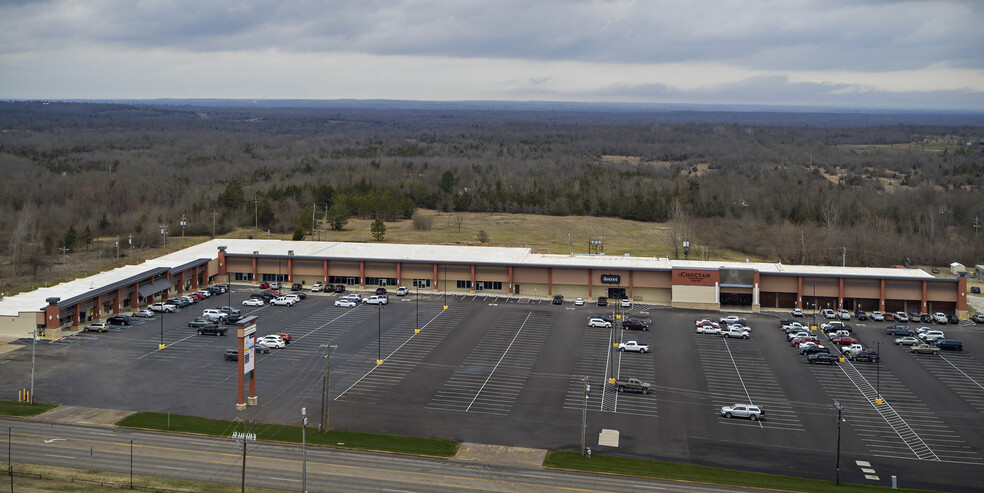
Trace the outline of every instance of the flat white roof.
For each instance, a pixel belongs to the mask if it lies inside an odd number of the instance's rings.
[[[227,246],[227,254],[252,256],[254,251],[264,256],[287,256],[290,250],[295,257],[327,257],[339,259],[444,263],[467,263],[605,269],[639,269],[668,270],[673,268],[692,269],[753,269],[765,274],[866,277],[905,279],[938,279],[921,269],[911,269],[790,265],[776,263],[670,260],[663,257],[639,257],[612,255],[579,255],[533,254],[529,248],[440,245],[299,241],[252,239],[215,239],[135,265],[130,265],[52,286],[3,298],[0,302],[0,316],[16,316],[22,312],[36,312],[44,309],[47,297],[58,297],[64,300],[83,295],[90,291],[147,273],[158,268],[173,268],[201,259],[216,259],[219,246]]]

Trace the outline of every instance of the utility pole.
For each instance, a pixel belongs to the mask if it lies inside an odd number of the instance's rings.
[[[117,256],[116,257],[118,260],[120,256],[119,246],[120,248],[120,238],[118,235],[115,240],[115,244]]]
[[[182,239],[185,235],[185,227],[187,224],[186,215],[184,214],[183,213],[179,223],[181,227],[181,233]]]
[[[29,403],[33,405],[34,401],[34,391],[35,369],[35,359],[37,336],[37,328],[32,332],[32,363],[30,388]]]
[[[241,489],[242,493],[245,493],[245,483],[246,461],[246,449],[247,443],[256,440],[256,434],[246,432],[248,420],[243,420],[244,428],[244,432],[233,432],[232,436],[237,442],[237,444],[241,443],[243,448],[241,481]]]
[[[128,243],[130,251],[130,256],[132,259],[133,253],[132,234],[128,234]]]
[[[317,209],[317,204],[313,204],[312,211],[312,232],[315,230],[316,226],[316,220],[315,216]]]
[[[588,377],[586,376],[582,378],[583,390],[583,398],[581,432],[580,450],[582,458],[585,454],[585,440],[586,418],[586,410],[588,399],[588,393],[590,390],[590,386],[588,383]]]
[[[841,247],[842,251],[842,267],[845,267],[846,265],[846,247]]]
[[[837,423],[837,436],[835,474],[835,481],[837,486],[839,486],[840,460],[841,427],[843,406],[838,401],[834,401],[834,407],[838,410]]]
[[[67,263],[67,251],[69,251],[69,249],[68,248],[63,246],[63,247],[58,248],[63,252],[63,263]]]
[[[258,198],[255,194],[254,197],[254,228],[258,230]]]
[[[161,229],[160,231],[163,237],[163,245],[166,249],[167,228],[167,225],[163,224],[161,226],[160,225]]]
[[[212,237],[214,238],[216,235],[216,218],[219,213],[214,211],[210,213],[212,216],[213,222],[213,226]]]
[[[337,345],[323,344],[318,346],[325,349],[326,353],[325,357],[326,361],[326,367],[323,382],[322,409],[321,416],[321,421],[319,426],[321,433],[328,432],[329,418],[330,384],[330,353],[332,348],[337,348]]]
[[[306,408],[302,407],[301,413],[302,419],[302,492],[307,493],[306,482],[306,425],[307,423]]]

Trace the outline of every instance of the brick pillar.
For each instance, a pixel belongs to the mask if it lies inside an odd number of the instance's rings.
[[[753,290],[752,311],[756,312],[760,311],[761,307],[760,294],[760,272],[756,270],[753,274]]]
[[[968,310],[967,305],[967,299],[966,295],[967,289],[967,281],[966,277],[960,277],[958,280],[958,295],[956,303],[956,315],[961,318],[965,318]]]
[[[796,307],[802,310],[803,308],[803,299],[802,301],[803,293],[803,280],[802,276],[797,276],[797,290]]]
[[[843,304],[844,288],[843,277],[839,277],[838,280],[839,284],[838,285],[838,302],[837,309],[843,309]]]
[[[288,282],[293,282],[293,261],[292,257],[287,259],[288,277]]]
[[[79,307],[80,306],[76,305],[73,308],[72,319],[72,323],[73,327],[78,327],[80,324],[80,318]]]
[[[218,254],[217,258],[218,262],[218,274],[225,277],[228,273],[227,269],[226,252],[227,247],[223,246],[218,246]]]
[[[365,261],[360,261],[360,288],[364,288],[365,284]]]
[[[885,311],[885,300],[886,294],[885,279],[880,279],[880,288],[879,307],[879,311]]]
[[[137,310],[139,306],[139,282],[133,284],[133,290],[130,295],[131,299],[131,309]]]
[[[547,267],[547,274],[548,292],[548,296],[552,296],[552,267]]]
[[[177,292],[180,296],[184,293],[185,279],[185,271],[182,271],[180,275],[180,280],[177,288]]]
[[[326,258],[323,261],[323,278],[324,276],[323,282],[327,283],[329,275],[329,262]]]
[[[102,299],[101,295],[97,295],[95,301],[93,312],[93,319],[97,320],[101,319]]]
[[[254,282],[258,282],[259,280],[257,267],[257,258],[253,256],[252,261],[252,278]]]
[[[513,282],[513,266],[509,266],[508,269],[508,295],[512,295],[514,291]]]
[[[921,283],[921,306],[920,313],[928,313],[927,306],[927,281],[923,280]]]
[[[629,273],[629,299],[632,300],[634,299],[633,293],[634,277],[634,271],[630,270]]]
[[[113,309],[113,313],[117,315],[121,313],[122,299],[122,289],[118,288],[116,292],[116,296],[115,303]]]
[[[588,269],[588,298],[592,298],[593,276],[593,271],[592,269]]]
[[[60,327],[60,311],[58,304],[61,298],[55,297],[51,297],[46,300],[48,304],[45,309],[45,329],[56,329]]]
[[[397,285],[398,287],[402,285],[402,281],[401,262],[396,262],[396,273]]]
[[[438,273],[438,264],[434,262],[433,267],[434,291],[438,291],[439,290]]]
[[[192,288],[196,290],[200,289],[199,288],[199,284],[200,276],[199,268],[200,267],[196,266],[194,271],[194,275],[192,279]]]
[[[209,283],[208,279],[209,277],[209,271],[208,264],[206,263],[201,266],[202,275],[201,277],[200,284],[203,285],[208,285]]]
[[[475,266],[473,263],[470,267],[470,291],[471,293],[475,293],[476,289],[476,281]]]

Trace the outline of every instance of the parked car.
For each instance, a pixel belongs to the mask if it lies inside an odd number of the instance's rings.
[[[561,295],[555,295],[552,300],[552,304],[561,305],[564,303],[564,297]]]
[[[822,316],[827,319],[833,319],[837,318],[837,313],[832,309],[826,308],[828,309],[823,309],[821,312]]]
[[[130,325],[131,323],[130,318],[125,315],[116,315],[107,319],[106,323],[113,325]]]
[[[262,353],[267,354],[271,352],[270,348],[264,344],[259,342],[255,342],[257,343],[254,343],[254,351],[258,353]]]
[[[224,360],[229,361],[238,361],[238,350],[236,349],[226,349],[224,355]]]
[[[804,347],[800,347],[799,352],[806,355],[818,353],[830,353],[830,349],[824,346],[816,344],[812,344]]]
[[[145,310],[140,310],[136,311],[131,314],[132,317],[141,318],[152,318],[154,317],[154,313],[150,310],[144,309]]]
[[[588,318],[598,318],[610,323],[614,323],[614,319],[609,315],[601,314],[593,314]]]
[[[351,293],[341,298],[343,299],[347,299],[360,303],[362,302],[362,296],[357,293]]]
[[[408,288],[404,286],[399,286],[396,292],[396,296],[405,296],[409,294],[409,292]]]
[[[733,325],[721,330],[721,336],[725,338],[734,338],[749,339],[749,332],[740,328]]]
[[[87,332],[107,332],[108,328],[107,324],[103,323],[92,323],[85,326],[83,330]]]
[[[384,295],[373,295],[363,300],[363,304],[378,305],[383,305],[388,304],[388,296]]]
[[[807,362],[811,364],[823,364],[834,365],[838,363],[839,357],[828,353],[819,353],[811,354],[807,357]]]
[[[941,349],[939,347],[923,343],[922,343],[911,346],[910,352],[920,354],[935,354],[939,353]]]
[[[854,316],[856,320],[860,321],[864,321],[868,320],[868,315],[862,310],[857,310]]]
[[[645,343],[640,343],[636,341],[627,341],[618,345],[618,349],[623,352],[628,351],[636,352],[645,353],[649,351],[649,345]]]
[[[276,335],[269,335],[261,337],[257,341],[268,347],[276,349],[280,349],[286,347],[286,343],[283,339]]]
[[[904,325],[897,325],[886,328],[886,332],[888,335],[901,336],[915,336],[916,332],[908,326]]]
[[[346,299],[342,298],[335,301],[333,306],[340,307],[354,307],[358,305],[354,300],[350,299]]]
[[[984,323],[984,314],[981,313],[977,313],[972,316],[971,315],[971,320],[976,323]]]
[[[889,322],[896,321],[893,313],[886,312],[884,313],[883,314],[883,321],[887,321]]]
[[[720,412],[721,416],[729,418],[735,417],[740,418],[747,418],[753,421],[765,418],[765,412],[761,407],[751,404],[736,403],[732,405],[722,407]]]
[[[912,322],[921,321],[919,312],[915,311],[909,311],[908,314],[909,321]]]
[[[313,292],[318,292],[322,291],[323,287],[324,287],[322,283],[319,282],[312,285],[311,290]]]
[[[266,303],[261,299],[254,298],[250,298],[245,300],[242,303],[243,306],[262,306]]]
[[[623,319],[621,326],[624,329],[645,330],[649,330],[650,325],[644,321],[636,318],[630,318],[628,319]]]
[[[600,318],[591,318],[588,322],[588,326],[593,327],[611,328],[613,324],[611,322],[604,320]]]
[[[291,287],[291,291],[300,291],[303,289],[303,285],[299,283],[293,283]]]
[[[894,317],[896,321],[901,322],[909,322],[909,318],[907,314],[904,312],[899,311],[894,313]]]
[[[878,354],[876,352],[869,350],[862,350],[862,351],[851,353],[849,357],[852,361],[867,362],[878,362],[879,358]]]
[[[190,328],[199,328],[204,327],[208,325],[217,325],[210,320],[200,317],[188,322],[187,326]]]
[[[904,336],[906,337],[897,338],[893,341],[897,345],[908,346],[912,346],[917,345],[923,343],[918,338],[911,336]]]
[[[334,292],[337,293],[341,293],[345,292],[346,288],[345,285],[341,284],[337,284],[334,288]]]
[[[174,312],[178,308],[174,305],[169,303],[163,302],[158,302],[149,306],[150,311],[166,313]]]
[[[620,307],[625,308],[630,308],[631,306],[631,302],[628,298],[623,298],[620,302]]]
[[[948,319],[947,315],[941,312],[937,312],[933,314],[933,321],[939,324],[943,325],[947,324],[949,320]]]
[[[960,340],[952,339],[940,339],[935,341],[934,345],[942,350],[962,351],[962,343]]]
[[[597,306],[601,307],[602,306],[607,306],[608,302],[607,297],[598,297],[597,300]]]
[[[383,287],[378,287],[375,291],[375,295],[385,295],[387,294],[387,290]]]
[[[296,303],[295,298],[282,296],[275,298],[271,301],[271,305],[282,306],[291,306]]]
[[[960,322],[959,318],[955,315],[951,314],[947,316],[948,320],[950,324],[958,325]]]
[[[574,302],[574,306],[584,306],[585,302],[583,298],[577,297]]]
[[[232,315],[240,315],[242,311],[238,309],[231,306],[223,306],[219,308],[221,312]]]
[[[880,312],[879,311],[875,311],[870,314],[870,319],[873,321],[885,321],[884,315]]]
[[[835,338],[830,341],[836,345],[848,345],[855,344],[859,341],[851,337],[845,336],[841,336]]]
[[[720,335],[721,329],[716,325],[699,325],[695,328],[697,333],[709,334]]]
[[[804,317],[803,311],[799,308],[794,308],[791,313],[791,316],[796,317]]]
[[[274,282],[270,283],[270,289],[275,290],[280,290],[282,287],[282,283],[278,282]]]
[[[741,321],[739,317],[735,315],[730,315],[732,316],[727,316],[719,319],[719,322],[725,324],[733,324],[738,323]]]
[[[840,309],[837,313],[838,318],[842,320],[851,320],[851,316],[848,310],[844,309]]]
[[[261,289],[269,289],[271,285],[269,282],[267,282],[263,281],[265,282],[260,282],[258,286],[260,290]]]
[[[275,335],[279,336],[285,343],[289,345],[291,342],[292,338],[290,334],[286,332],[279,332],[275,334]]]
[[[198,335],[206,335],[225,336],[227,331],[226,327],[221,327],[216,324],[209,324],[199,328],[197,330]]]

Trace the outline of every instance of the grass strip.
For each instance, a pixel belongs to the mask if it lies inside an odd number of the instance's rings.
[[[583,457],[576,451],[560,450],[552,450],[547,453],[543,465],[550,468],[684,481],[722,485],[758,488],[774,490],[805,492],[827,492],[835,490],[839,492],[870,492],[882,490],[897,492],[925,492],[929,490],[921,490],[901,488],[894,490],[886,486],[858,484],[841,482],[840,486],[836,486],[834,481],[804,478],[735,470],[704,466],[598,454],[593,454],[591,458]]]
[[[7,416],[36,416],[54,408],[58,405],[47,404],[43,404],[12,401],[6,401],[0,400],[0,415]]]
[[[306,437],[307,444],[328,446],[362,450],[387,452],[439,457],[449,457],[456,454],[460,444],[449,440],[432,438],[332,430],[322,434],[309,426]],[[243,432],[243,424],[239,422],[172,414],[143,412],[133,414],[117,422],[115,426],[202,434],[223,437],[231,437],[233,432]],[[250,433],[255,433],[257,440],[276,441],[294,443],[301,443],[301,427],[273,424],[249,423],[246,430]]]

